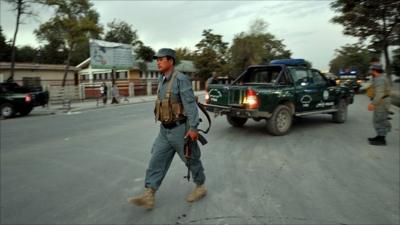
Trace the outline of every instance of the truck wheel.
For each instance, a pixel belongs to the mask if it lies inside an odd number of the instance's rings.
[[[292,117],[291,111],[289,107],[285,105],[279,105],[274,111],[271,118],[267,119],[267,128],[269,132],[273,135],[278,136],[284,135],[288,133],[293,121],[293,115]]]
[[[226,115],[227,119],[227,120],[232,126],[237,127],[241,127],[247,122],[247,118],[244,118],[232,116]]]
[[[346,121],[347,117],[347,103],[345,99],[340,99],[337,105],[337,107],[338,111],[334,112],[332,115],[332,120],[337,123],[344,123]]]
[[[13,105],[9,103],[5,103],[0,106],[0,112],[2,117],[5,118],[10,118],[14,116],[15,114],[16,113]]]
[[[33,107],[26,107],[28,108],[24,108],[19,111],[21,112],[19,112],[21,116],[26,116],[27,115],[32,111]]]

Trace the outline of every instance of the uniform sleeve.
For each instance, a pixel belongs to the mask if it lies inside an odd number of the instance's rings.
[[[199,124],[199,116],[196,102],[195,97],[190,80],[185,76],[185,75],[181,74],[177,76],[178,80],[179,92],[184,109],[185,112],[188,120],[189,125],[191,130],[197,131],[197,128]]]
[[[383,79],[377,79],[374,84],[374,97],[372,101],[372,104],[376,106],[379,105],[380,101],[381,101],[385,94],[385,80]]]

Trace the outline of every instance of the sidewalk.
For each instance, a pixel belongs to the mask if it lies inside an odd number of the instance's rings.
[[[70,104],[70,108],[61,104],[51,104],[47,107],[35,107],[32,113],[49,114],[68,113],[79,112],[93,109],[97,109],[114,107],[127,105],[132,104],[148,102],[154,102],[156,99],[156,95],[149,96],[145,96],[123,97],[118,100],[120,100],[119,104],[111,104],[111,98],[108,98],[107,104],[104,106],[101,99],[97,100],[93,99],[87,100],[82,102],[74,101]],[[199,91],[195,91],[195,95],[198,96],[204,95],[204,90]]]

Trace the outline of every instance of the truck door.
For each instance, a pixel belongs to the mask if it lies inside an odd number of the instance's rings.
[[[334,97],[333,88],[329,87],[329,83],[328,82],[319,71],[315,70],[311,70],[312,75],[313,85],[318,92],[318,98],[315,104],[315,108],[318,109],[324,109],[332,107],[334,104]]]
[[[291,68],[290,71],[292,75],[296,91],[296,106],[299,112],[315,110],[316,109],[316,105],[320,100],[321,96],[320,89],[317,85],[314,84],[310,70],[306,68]]]

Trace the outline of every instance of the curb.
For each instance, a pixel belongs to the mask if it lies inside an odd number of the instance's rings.
[[[156,100],[156,95],[151,95],[153,96],[139,96],[130,98],[130,100],[128,97],[128,102],[127,102],[122,99],[121,99],[119,104],[113,104],[107,103],[109,104],[104,105],[101,103],[98,104],[96,101],[78,102],[76,102],[75,105],[73,101],[71,104],[71,109],[63,108],[62,104],[52,105],[48,108],[43,109],[37,108],[36,112],[40,112],[47,111],[48,113],[53,115],[63,113],[61,114],[87,111],[97,109],[103,109],[113,107],[118,107],[135,104],[141,103],[152,102]],[[195,94],[197,96],[204,94],[204,91],[196,91]]]

